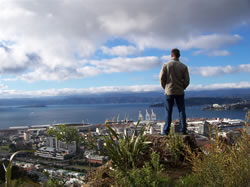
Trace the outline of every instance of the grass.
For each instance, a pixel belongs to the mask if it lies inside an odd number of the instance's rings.
[[[211,143],[210,147],[206,148],[201,154],[196,154],[189,151],[190,155],[188,158],[192,165],[192,174],[186,177],[181,180],[182,186],[237,186],[246,187],[250,185],[250,148],[250,138],[248,134],[248,124],[250,117],[250,111],[248,116],[246,120],[246,126],[242,131],[241,137],[232,145],[228,145],[221,141],[217,132],[215,139],[215,141]]]

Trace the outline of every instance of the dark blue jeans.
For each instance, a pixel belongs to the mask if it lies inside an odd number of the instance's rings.
[[[186,120],[186,115],[185,108],[184,95],[165,95],[165,103],[166,115],[165,124],[163,128],[163,134],[167,134],[169,133],[172,120],[172,113],[173,109],[174,101],[176,102],[179,113],[180,125],[180,132],[185,133],[186,133],[187,129]]]

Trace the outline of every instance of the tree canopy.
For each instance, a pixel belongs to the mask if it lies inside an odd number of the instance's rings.
[[[55,136],[58,140],[66,142],[68,144],[69,144],[75,141],[76,142],[80,142],[81,137],[79,131],[76,129],[72,127],[68,127],[65,125],[60,125],[55,127],[54,127],[47,130],[47,134],[51,136]]]

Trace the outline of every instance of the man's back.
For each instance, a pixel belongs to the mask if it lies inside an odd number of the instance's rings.
[[[171,50],[171,59],[173,59],[169,62],[164,64],[161,70],[160,75],[161,86],[165,89],[165,103],[166,115],[165,124],[163,128],[163,134],[167,135],[170,131],[170,129],[172,118],[172,114],[174,103],[175,102],[177,106],[179,112],[180,122],[180,127],[179,131],[184,134],[188,133],[187,132],[186,115],[185,108],[184,95],[184,91],[189,84],[189,75],[187,66],[183,64],[179,61],[180,54],[180,50],[176,48],[175,48]]]
[[[164,64],[161,71],[160,76],[161,84],[164,89],[165,89],[165,93],[168,95],[184,95],[184,90],[189,84],[189,75],[187,66],[181,63],[180,61],[176,60],[172,60],[169,62]]]

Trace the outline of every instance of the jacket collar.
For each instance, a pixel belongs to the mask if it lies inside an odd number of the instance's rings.
[[[175,62],[180,62],[178,59],[174,58],[174,59],[169,60]]]

